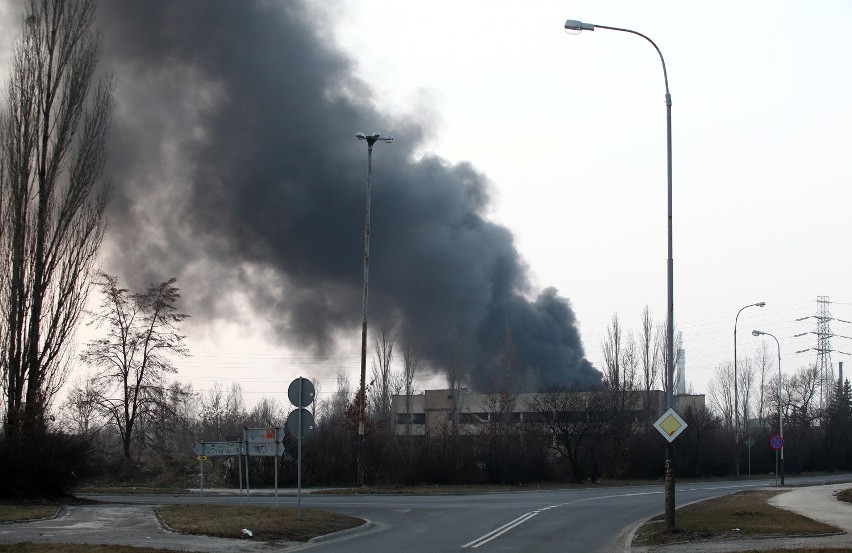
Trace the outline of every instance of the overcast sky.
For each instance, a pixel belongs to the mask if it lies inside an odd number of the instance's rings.
[[[571,306],[586,360],[602,366],[601,343],[613,314],[636,330],[644,305],[662,322],[666,303],[666,172],[664,83],[660,59],[650,44],[633,35],[603,30],[571,35],[562,30],[565,18],[632,29],[653,38],[665,57],[673,103],[675,321],[683,336],[688,384],[702,394],[717,365],[732,359],[734,316],[742,306],[765,300],[767,307],[744,310],[739,322],[739,353],[750,354],[761,343],[749,332],[755,327],[778,336],[785,373],[814,362],[816,353],[794,353],[817,345],[813,332],[815,320],[794,321],[817,312],[816,296],[830,296],[833,316],[852,321],[848,254],[852,129],[852,85],[846,69],[852,13],[845,2],[719,2],[701,7],[681,2],[512,2],[491,0],[410,2],[366,0],[328,3],[296,11],[291,2],[255,4],[272,13],[288,11],[282,35],[304,35],[304,50],[285,42],[287,64],[253,48],[258,32],[236,24],[226,32],[210,24],[210,41],[232,45],[226,64],[255,57],[271,61],[255,70],[259,81],[298,65],[307,76],[323,70],[345,104],[334,124],[322,122],[278,129],[304,143],[303,159],[315,149],[339,153],[333,176],[350,190],[363,190],[367,147],[353,138],[356,131],[394,133],[397,142],[377,145],[374,154],[373,271],[379,272],[383,247],[397,261],[404,252],[382,245],[381,206],[411,218],[401,202],[415,194],[421,173],[437,174],[440,187],[473,181],[478,195],[466,212],[482,218],[496,259],[510,251],[513,273],[532,312],[550,286]],[[150,27],[173,24],[167,47],[156,34],[128,31],[132,2],[104,4],[105,63],[118,76],[118,127],[130,133],[116,138],[113,175],[121,189],[103,265],[129,281],[177,276],[190,305],[196,308],[187,331],[193,357],[179,363],[180,377],[205,390],[215,381],[240,381],[249,402],[274,393],[283,402],[288,381],[300,375],[317,380],[321,394],[332,391],[338,370],[358,381],[360,300],[359,231],[351,232],[355,265],[333,268],[351,274],[351,281],[328,280],[328,287],[353,296],[342,314],[329,307],[326,316],[344,321],[327,329],[325,348],[304,347],[317,336],[291,322],[285,324],[258,297],[283,305],[274,290],[305,285],[294,265],[268,263],[263,247],[221,268],[223,236],[200,240],[199,223],[150,207],[174,201],[165,184],[200,178],[198,144],[210,145],[217,128],[205,114],[241,107],[224,77],[215,73],[216,54],[189,54],[174,36],[186,24],[186,43],[198,43],[188,26],[208,14],[156,14],[159,4],[150,4]],[[402,291],[382,292],[382,273],[371,273],[371,313],[410,309]],[[157,247],[140,247],[128,261],[128,235],[140,229],[139,206],[146,205],[144,228],[162,228]],[[195,225],[177,246],[186,266],[143,255],[159,252],[186,229],[176,224]],[[317,106],[289,88],[280,91],[281,109],[310,114]],[[211,284],[231,277],[227,284],[263,281],[262,291],[223,292]],[[831,343],[837,350],[852,351],[852,341],[837,337]],[[243,76],[248,98],[264,87]],[[852,325],[833,322],[833,332],[852,336]],[[492,259],[472,247],[459,255]],[[308,312],[286,304],[286,317]],[[385,276],[387,289],[404,286]],[[17,2],[6,2],[6,21]],[[205,249],[204,256],[190,250],[194,243]],[[398,182],[407,174],[417,186]],[[423,374],[421,386],[436,385]],[[200,285],[200,274],[216,275]],[[281,76],[283,85],[299,78]]]

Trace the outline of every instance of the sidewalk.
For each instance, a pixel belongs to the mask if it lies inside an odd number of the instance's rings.
[[[721,553],[778,548],[809,548],[852,547],[852,503],[838,501],[834,496],[834,492],[851,487],[848,483],[793,488],[770,499],[770,504],[840,528],[844,534],[823,536],[733,540],[688,543],[684,544],[630,548],[630,543],[626,543],[623,550],[635,553],[654,552],[671,553]],[[632,531],[627,540],[632,538]]]

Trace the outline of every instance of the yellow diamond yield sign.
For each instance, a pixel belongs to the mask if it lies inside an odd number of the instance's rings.
[[[670,442],[673,442],[688,425],[673,409],[669,409],[654,423],[654,427]]]

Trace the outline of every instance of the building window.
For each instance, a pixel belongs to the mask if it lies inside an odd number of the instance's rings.
[[[425,424],[425,413],[397,413],[395,419],[396,424]]]

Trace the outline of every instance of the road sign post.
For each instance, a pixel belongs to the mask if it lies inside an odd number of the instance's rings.
[[[201,463],[200,470],[201,483],[200,490],[201,495],[203,496],[204,478],[203,470],[204,472],[203,462],[212,456],[236,456],[240,457],[244,452],[244,448],[242,442],[238,441],[224,442],[197,442],[193,449],[198,461]],[[240,497],[242,497],[242,481],[240,478]]]
[[[665,464],[665,496],[664,500],[666,517],[666,527],[674,526],[675,498],[675,485],[673,463],[673,459],[674,455],[672,442],[683,432],[688,425],[675,411],[673,408],[669,408],[653,425],[667,441],[667,454]]]
[[[751,449],[755,442],[753,438],[750,435],[745,442],[748,448],[748,478],[751,479]]]
[[[779,466],[778,457],[779,459],[779,452],[783,451],[784,443],[784,438],[777,433],[770,438],[770,446],[775,450],[776,456],[776,460],[775,481],[776,485],[778,484]],[[781,469],[782,473],[781,480],[781,485],[784,486],[783,471],[783,455]]]
[[[312,414],[303,408],[311,404],[314,400],[315,390],[313,384],[308,380],[302,377],[298,377],[292,381],[288,389],[288,398],[297,409],[288,415],[287,427],[291,434],[297,437],[297,482],[298,506],[297,511],[300,519],[301,497],[302,455],[301,450],[302,438],[308,435],[313,430],[314,422]]]
[[[266,427],[264,428],[244,428],[244,438],[246,442],[246,476],[247,496],[249,487],[249,457],[254,456],[271,456],[275,458],[275,491],[276,505],[278,505],[278,464],[279,458],[283,453],[283,430],[279,427]]]
[[[197,457],[199,461],[200,467],[200,496],[203,497],[204,495],[204,460],[203,455],[198,455]],[[202,450],[203,448],[203,442],[202,444]]]

